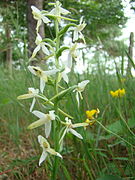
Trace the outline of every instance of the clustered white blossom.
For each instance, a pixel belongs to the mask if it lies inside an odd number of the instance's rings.
[[[53,105],[53,103],[43,95],[44,90],[47,82],[50,77],[59,73],[59,80],[58,82],[59,84],[62,78],[67,84],[69,81],[68,74],[71,70],[73,62],[73,58],[75,61],[77,57],[77,39],[82,38],[85,44],[85,40],[82,31],[85,27],[87,23],[83,22],[83,18],[81,18],[79,25],[74,24],[74,26],[69,28],[69,31],[73,31],[73,43],[71,43],[70,47],[65,48],[68,52],[68,58],[63,60],[60,66],[51,70],[44,71],[44,70],[37,66],[28,66],[29,71],[40,79],[40,84],[39,89],[32,88],[28,88],[28,93],[23,95],[18,96],[18,99],[26,99],[31,98],[33,99],[32,103],[30,107],[30,111],[34,115],[39,118],[38,120],[32,123],[28,126],[28,129],[33,129],[43,125],[45,126],[45,135],[47,139],[50,136],[52,123],[58,120],[58,118],[53,109],[47,113],[46,114],[37,110],[32,111],[36,102],[37,98],[41,99],[46,100],[46,103],[51,103],[49,104]],[[58,23],[60,23],[62,19],[70,20],[64,16],[68,14],[71,13],[67,10],[61,7],[63,5],[58,1],[55,2],[57,3],[51,3],[49,4],[54,6],[54,7],[50,12],[42,10],[40,10],[33,6],[31,6],[33,16],[36,21],[37,19],[37,26],[36,28],[37,36],[35,41],[36,47],[34,50],[30,59],[33,59],[37,54],[40,50],[42,50],[44,54],[48,56],[51,55],[51,49],[54,53],[56,49],[51,45],[43,40],[39,33],[39,28],[43,22],[44,23],[47,24],[51,22],[51,20],[49,20],[53,18],[57,19]],[[85,123],[80,123],[72,124],[71,119],[65,116],[65,120],[63,121],[59,121],[64,127],[64,129],[60,138],[59,143],[60,144],[61,144],[65,136],[68,132],[72,134],[80,139],[83,139],[82,135],[78,133],[75,129],[79,127],[85,127],[89,124]],[[48,154],[54,155],[59,157],[62,158],[61,154],[60,154],[50,147],[50,145],[47,140],[43,136],[39,135],[38,137],[38,141],[43,150],[42,154],[39,161],[39,165],[45,160]],[[78,105],[79,107],[79,96],[81,99],[83,98],[81,93],[84,91],[85,87],[89,82],[89,80],[85,80],[77,84],[73,89],[73,92],[76,92],[76,97]],[[62,93],[61,91],[57,96],[61,95],[63,93],[67,91],[65,89]],[[54,40],[54,45],[56,42],[56,40]],[[63,111],[59,109],[60,113],[61,112]],[[53,55],[56,57],[56,54]],[[51,18],[49,19],[50,16]]]

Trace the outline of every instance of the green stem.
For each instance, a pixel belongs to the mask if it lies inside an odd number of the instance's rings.
[[[55,143],[55,149],[58,153],[59,149],[59,135],[60,127],[58,123],[56,125],[56,122],[54,122],[53,127],[53,139]],[[58,171],[59,165],[59,158],[57,157],[55,157],[53,167],[52,177],[51,178],[52,180],[56,180],[57,178]],[[59,24],[57,19],[55,19],[55,23],[56,37],[56,53],[59,49],[60,43],[60,39],[58,35],[59,33]],[[55,89],[56,97],[59,94],[58,87],[59,72],[58,71],[56,78]],[[57,97],[54,102],[54,106],[56,115],[58,115],[58,104]],[[55,56],[55,64],[57,69],[59,69],[59,58],[58,60],[57,56]]]
[[[118,107],[114,104],[117,111],[122,121],[130,133],[134,136],[135,136],[135,135],[130,128],[127,123],[122,114],[121,104],[120,103],[120,99],[118,99]]]
[[[50,100],[45,97],[41,96],[38,97],[44,100],[49,104],[52,106],[54,106],[54,103],[50,101]],[[73,119],[73,117],[68,114],[59,108],[58,107],[58,111],[65,116],[71,118],[69,119]]]

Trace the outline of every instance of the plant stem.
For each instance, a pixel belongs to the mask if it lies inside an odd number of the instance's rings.
[[[58,123],[56,125],[56,122],[54,122],[53,131],[53,137],[55,144],[55,149],[58,153],[59,149],[59,135],[60,127]],[[57,178],[57,174],[59,166],[59,158],[57,157],[55,157],[53,166],[53,170],[51,179],[54,180],[58,179]],[[59,23],[57,19],[55,19],[55,23],[56,37],[56,53],[59,49],[60,43],[60,39],[58,35],[59,31]],[[59,94],[58,87],[59,71],[56,76],[55,90],[56,96]],[[56,115],[58,115],[58,102],[57,97],[54,102],[54,106]],[[55,55],[55,64],[57,69],[59,69],[59,60]]]

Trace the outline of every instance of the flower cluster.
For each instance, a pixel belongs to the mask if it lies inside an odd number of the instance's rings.
[[[100,112],[98,108],[97,109],[89,110],[91,111],[86,111],[86,114],[87,118],[85,122],[86,123],[90,125],[90,126],[94,124],[96,122],[95,118],[97,118],[97,117]]]
[[[110,91],[110,93],[112,97],[116,97],[117,98],[118,97],[119,98],[124,96],[126,92],[124,88],[123,89],[119,89],[115,91]]]
[[[59,97],[63,96],[67,93],[71,92],[76,93],[76,98],[78,105],[79,109],[80,102],[83,98],[82,92],[83,92],[86,86],[89,82],[89,80],[85,80],[75,85],[63,90],[63,86],[61,92],[59,87],[61,87],[60,83],[62,79],[67,83],[69,82],[67,73],[71,71],[73,62],[73,60],[77,58],[77,42],[80,37],[85,44],[85,40],[82,31],[85,28],[86,24],[81,17],[80,23],[77,25],[73,23],[69,24],[65,27],[59,30],[59,24],[63,20],[71,21],[75,22],[76,20],[64,16],[70,13],[70,12],[62,7],[62,5],[58,0],[54,3],[50,3],[48,4],[54,7],[50,12],[38,9],[34,6],[32,6],[32,13],[34,18],[37,22],[36,32],[37,36],[35,41],[36,47],[33,52],[30,60],[36,56],[39,51],[43,51],[44,54],[48,57],[55,57],[55,63],[52,69],[44,70],[38,66],[33,66],[29,65],[28,70],[40,80],[39,89],[36,89],[32,87],[28,88],[28,93],[23,95],[18,96],[18,99],[26,99],[33,98],[32,103],[30,107],[30,112],[38,118],[38,120],[32,123],[28,127],[28,129],[33,129],[44,125],[45,129],[45,138],[41,135],[38,136],[38,141],[43,150],[42,154],[39,161],[39,165],[45,160],[48,154],[54,155],[62,158],[61,154],[50,147],[48,140],[46,138],[50,138],[50,136],[52,129],[52,123],[58,126],[61,136],[58,135],[59,139],[59,144],[60,146],[66,134],[66,133],[70,133],[79,138],[79,139],[83,139],[82,135],[76,131],[76,128],[81,127],[85,127],[89,125],[88,121],[80,123],[72,123],[73,117],[69,115],[59,108],[58,107],[56,102]],[[39,29],[42,23],[49,24],[53,18],[56,26],[56,38],[53,40],[49,39],[49,40],[40,36]],[[60,42],[61,38],[67,31],[73,31],[73,40],[70,47],[64,46],[60,46]],[[55,89],[56,94],[50,99],[49,99],[43,94],[48,83],[49,79],[53,79],[52,82]],[[40,99],[42,100],[41,105],[45,108],[44,104],[48,104],[52,106],[52,108],[49,112],[46,108],[45,112],[37,110],[33,110],[38,98],[38,103],[40,103]],[[91,117],[95,116],[99,113],[97,109],[97,111],[92,113],[87,113],[88,118],[90,121],[94,121]],[[68,57],[63,62],[61,59],[62,54],[65,50],[68,51]],[[60,120],[58,112],[62,113],[65,117],[64,120]],[[53,109],[55,105],[55,110]]]

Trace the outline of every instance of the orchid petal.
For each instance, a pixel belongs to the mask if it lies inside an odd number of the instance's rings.
[[[44,71],[47,76],[53,75],[57,73],[59,70],[57,69],[52,69],[54,70]]]
[[[39,118],[45,118],[46,116],[47,115],[39,111],[35,110],[32,112],[32,113]]]
[[[41,48],[39,44],[34,50],[31,58],[34,58],[35,57],[37,53],[40,49]]]
[[[43,53],[49,55],[50,53],[48,49],[47,49],[45,45],[42,45],[41,47],[43,52],[45,52]]]
[[[43,16],[42,15],[42,19],[45,24],[49,23],[50,22],[51,22],[47,17]]]
[[[39,167],[43,161],[45,161],[46,158],[48,154],[47,152],[43,151],[41,156],[39,160]]]
[[[40,80],[40,89],[41,93],[43,93],[45,86],[45,82],[41,77]]]
[[[48,121],[47,116],[46,118],[42,118],[32,123],[28,126],[28,129],[33,129],[38,127],[44,124]]]
[[[70,127],[69,132],[70,132],[77,137],[81,139],[83,139],[83,138],[78,132],[71,128]]]
[[[46,138],[48,138],[50,134],[51,130],[51,120],[50,120],[46,122],[45,125],[45,132]]]
[[[36,100],[34,97],[32,103],[30,107],[30,111],[31,113],[35,104]]]
[[[18,99],[26,99],[33,98],[34,95],[32,94],[23,94],[25,95],[21,95],[16,98]]]
[[[69,79],[66,72],[64,71],[60,74],[62,74],[62,77],[67,84],[68,84],[69,80]]]

